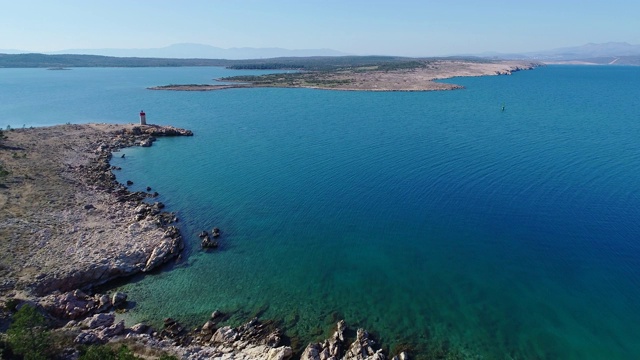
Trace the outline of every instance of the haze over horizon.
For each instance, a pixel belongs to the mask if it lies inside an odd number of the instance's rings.
[[[17,49],[32,52],[53,52],[68,49],[137,49],[160,48],[179,43],[196,43],[225,48],[331,49],[355,55],[441,56],[490,52],[511,53],[531,52],[592,43],[623,42],[640,45],[640,29],[637,25],[636,14],[640,12],[640,3],[615,0],[605,3],[593,1],[533,2],[514,4],[505,0],[492,0],[481,2],[462,0],[455,4],[433,1],[311,1],[302,3],[289,0],[260,1],[256,0],[228,1],[191,0],[178,3],[166,0],[129,2],[121,0],[88,2],[76,0],[53,2],[41,0],[27,0],[20,2],[6,2],[0,15],[0,33],[12,35],[0,38],[0,49]]]

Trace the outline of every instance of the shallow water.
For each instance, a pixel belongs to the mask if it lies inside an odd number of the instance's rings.
[[[302,89],[239,89],[211,92],[146,91],[144,87],[172,83],[203,83],[232,71],[217,68],[36,70],[32,69],[0,69],[0,122],[13,126],[92,121],[111,122],[136,121],[138,110],[145,109],[149,121],[189,128],[196,134],[193,138],[160,139],[152,148],[125,149],[126,158],[113,157],[119,181],[133,180],[135,191],[152,186],[170,210],[178,212],[188,247],[184,261],[173,269],[121,286],[136,304],[127,319],[157,321],[167,315],[202,324],[213,309],[236,312],[232,322],[247,320],[251,315],[279,319],[288,334],[303,343],[326,336],[337,319],[368,328],[391,350],[408,343],[421,353],[442,346],[470,357],[499,358],[627,359],[640,357],[640,305],[640,255],[638,215],[640,211],[640,155],[637,90],[640,83],[640,68],[551,66],[508,76],[453,79],[466,90],[417,93],[338,92]],[[222,228],[221,250],[207,253],[199,251],[197,233],[215,226]]]

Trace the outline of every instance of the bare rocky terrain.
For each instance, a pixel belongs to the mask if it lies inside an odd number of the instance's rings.
[[[58,339],[68,339],[69,344],[64,353],[64,359],[78,359],[78,346],[109,343],[128,345],[139,355],[152,359],[168,353],[183,359],[234,359],[255,360],[262,359],[283,360],[298,358],[307,360],[332,359],[363,360],[383,360],[387,358],[364,329],[358,329],[357,336],[347,339],[345,335],[346,325],[341,321],[332,337],[322,342],[309,344],[302,354],[295,354],[286,337],[273,321],[261,321],[257,318],[235,328],[224,324],[228,317],[216,310],[205,324],[194,329],[187,329],[174,319],[166,318],[162,329],[154,329],[142,323],[126,327],[123,321],[116,322],[115,311],[123,311],[127,303],[127,295],[119,292],[108,294],[94,293],[94,286],[117,278],[151,270],[180,256],[182,241],[175,214],[162,211],[163,205],[152,200],[157,194],[150,192],[132,192],[116,181],[113,172],[119,170],[109,164],[113,151],[132,146],[150,146],[157,136],[190,136],[190,131],[166,126],[144,125],[85,124],[19,129],[2,132],[6,137],[0,140],[0,172],[7,171],[0,179],[0,298],[0,325],[6,329],[8,317],[18,303],[29,303],[38,307],[48,318]],[[408,359],[407,354],[403,352],[393,359]]]
[[[281,74],[270,74],[259,76],[237,76],[217,80],[234,83],[221,85],[203,84],[170,85],[151,87],[150,90],[202,91],[220,90],[234,88],[270,87],[299,88],[309,88],[331,90],[356,91],[425,91],[450,90],[462,88],[458,85],[433,81],[456,77],[473,76],[509,75],[516,71],[532,69],[540,65],[534,62],[524,61],[474,61],[452,60],[432,60],[412,63],[410,68],[393,68],[389,69],[382,66],[362,66],[332,71],[315,71]]]
[[[0,196],[0,261],[0,293],[5,296],[21,292],[27,295],[42,295],[55,291],[67,291],[103,283],[114,278],[150,270],[178,255],[182,243],[178,229],[170,225],[175,220],[173,215],[161,212],[162,204],[146,204],[141,201],[153,194],[129,193],[124,186],[117,183],[108,162],[113,150],[134,145],[150,146],[153,138],[147,131],[153,132],[168,129],[150,126],[89,124],[85,125],[71,125],[4,131],[6,138],[0,142],[0,163],[8,173],[1,181]]]

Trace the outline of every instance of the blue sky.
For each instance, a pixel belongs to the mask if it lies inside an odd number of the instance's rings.
[[[199,43],[222,47],[278,47],[290,49],[329,48],[357,55],[375,54],[425,56],[479,53],[487,51],[516,52],[543,50],[559,47],[614,41],[640,44],[640,1],[624,0],[595,1],[587,0],[528,1],[484,0],[419,1],[277,0],[268,1],[248,0],[108,0],[0,0],[0,49],[16,49],[42,52],[78,48],[144,48],[161,47],[176,43]]]

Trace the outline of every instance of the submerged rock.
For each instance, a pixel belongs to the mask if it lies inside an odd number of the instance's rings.
[[[218,241],[210,238],[210,237],[207,233],[202,239],[201,243],[201,247],[204,249],[213,248],[217,248],[218,246]]]

